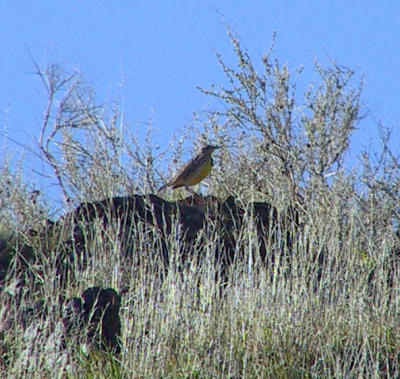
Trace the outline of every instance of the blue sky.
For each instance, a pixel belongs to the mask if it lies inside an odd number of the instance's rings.
[[[32,139],[38,139],[45,101],[45,95],[37,77],[33,74],[34,68],[26,48],[40,65],[52,60],[64,61],[69,67],[78,68],[95,88],[100,99],[111,99],[120,91],[127,123],[140,128],[151,117],[161,145],[166,146],[171,136],[192,121],[192,112],[207,109],[211,102],[195,88],[199,85],[207,88],[212,83],[224,83],[224,75],[218,65],[213,51],[219,51],[228,63],[234,63],[234,58],[226,31],[226,23],[236,31],[255,58],[266,52],[270,45],[273,32],[277,30],[276,55],[282,63],[288,63],[293,70],[301,65],[305,67],[305,80],[313,80],[313,59],[325,60],[327,53],[341,64],[355,69],[359,75],[365,75],[365,87],[362,101],[372,115],[394,130],[393,140],[396,152],[400,136],[399,126],[400,50],[400,2],[382,2],[365,0],[341,1],[270,1],[252,0],[239,2],[224,0],[180,1],[42,1],[5,0],[0,3],[0,128],[8,123],[8,133],[19,141],[32,145]],[[377,140],[373,119],[367,118],[354,135],[353,152]]]

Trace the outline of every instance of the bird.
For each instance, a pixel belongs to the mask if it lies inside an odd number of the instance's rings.
[[[185,187],[191,194],[197,194],[188,187],[198,184],[210,174],[213,164],[212,154],[214,150],[220,148],[220,146],[207,145],[202,148],[200,152],[189,161],[183,167],[175,176],[172,180],[168,182],[158,189],[158,193],[168,187],[172,187],[173,190],[180,187]]]

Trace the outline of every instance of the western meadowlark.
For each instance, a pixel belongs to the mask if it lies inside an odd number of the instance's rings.
[[[184,186],[187,190],[193,194],[196,194],[188,187],[198,184],[210,174],[213,163],[212,154],[214,150],[219,148],[219,146],[206,145],[201,149],[200,153],[191,159],[177,174],[174,179],[168,182],[161,187],[160,187],[158,191],[165,189],[167,187],[178,188]]]

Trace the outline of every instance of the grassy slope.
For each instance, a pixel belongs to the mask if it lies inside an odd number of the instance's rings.
[[[245,258],[232,267],[229,282],[224,296],[220,297],[219,284],[214,281],[214,267],[207,258],[201,267],[194,264],[188,266],[182,276],[172,268],[163,283],[158,277],[159,266],[152,266],[147,270],[128,265],[119,258],[117,241],[109,230],[109,240],[103,241],[99,229],[87,247],[93,254],[89,266],[82,272],[76,272],[78,280],[63,290],[57,285],[51,263],[41,273],[42,289],[35,295],[26,295],[23,301],[16,304],[11,300],[10,310],[17,315],[25,304],[29,305],[34,297],[44,299],[50,307],[49,317],[39,320],[33,318],[26,328],[16,327],[7,331],[5,338],[8,354],[8,373],[13,376],[41,376],[66,374],[71,376],[106,377],[136,376],[141,377],[238,377],[275,376],[280,377],[380,375],[387,373],[394,375],[400,371],[397,353],[399,349],[398,302],[397,298],[399,275],[395,271],[391,289],[387,283],[390,267],[383,258],[390,256],[391,234],[373,254],[377,259],[368,258],[360,243],[360,227],[356,217],[341,230],[335,218],[320,220],[309,217],[302,232],[296,235],[296,247],[290,251],[290,270],[288,261],[283,261],[280,266],[265,268],[258,261],[249,266],[249,260],[257,256],[257,237],[249,226],[238,232],[238,251],[244,252]],[[59,294],[77,295],[91,285],[110,286],[119,289],[128,285],[130,290],[123,296],[122,310],[124,349],[117,362],[99,354],[87,356],[72,345],[65,350],[57,349],[57,326],[61,317],[52,300]],[[144,232],[138,231],[132,254],[150,255],[153,248]],[[320,281],[315,281],[319,269],[309,257],[321,250],[327,258]],[[208,232],[206,251],[211,255],[216,244],[213,232]],[[5,290],[2,295],[0,309],[4,309],[9,298]],[[172,253],[178,242],[171,237],[170,245]],[[373,287],[369,282],[372,268],[374,272]],[[276,252],[276,247],[271,242],[270,253]]]

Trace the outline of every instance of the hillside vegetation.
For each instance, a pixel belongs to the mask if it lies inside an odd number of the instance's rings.
[[[9,160],[10,151],[4,151],[0,180],[0,371],[11,377],[367,377],[400,376],[399,273],[400,238],[399,229],[399,158],[390,148],[390,132],[379,124],[382,150],[362,153],[353,169],[349,169],[348,154],[352,134],[366,114],[361,102],[362,82],[353,71],[331,60],[325,65],[315,63],[316,82],[298,89],[303,70],[293,71],[273,58],[273,49],[255,62],[237,36],[229,34],[237,59],[236,67],[227,66],[221,56],[216,56],[227,78],[225,86],[215,85],[199,90],[216,100],[217,107],[195,117],[194,122],[162,152],[154,141],[152,125],[138,138],[126,124],[119,103],[101,104],[80,74],[67,72],[59,63],[35,67],[48,99],[35,159],[42,163],[51,195],[36,188],[23,173],[24,161],[19,167]],[[121,323],[120,351],[106,351],[88,344],[80,328],[66,338],[63,323],[65,300],[81,295],[88,287],[113,288],[121,297],[119,312]],[[205,199],[187,199],[184,190],[171,191],[153,196],[158,188],[183,163],[182,154],[191,145],[193,152],[208,141],[223,146],[215,155],[213,173],[200,187]],[[126,204],[133,199],[143,202],[126,208],[123,214],[108,204]],[[75,217],[82,209],[87,211],[82,218]]]

